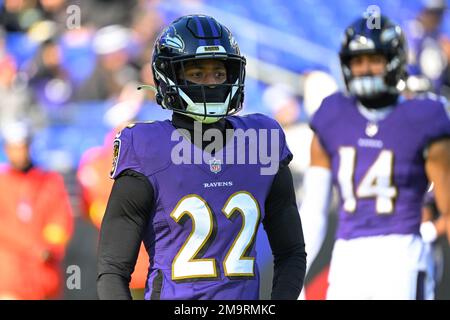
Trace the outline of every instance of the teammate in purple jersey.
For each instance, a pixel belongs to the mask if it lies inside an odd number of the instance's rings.
[[[311,165],[305,176],[305,197],[300,211],[304,226],[307,249],[314,259],[324,238],[331,190],[331,185],[337,185],[340,197],[338,229],[330,267],[327,299],[408,299],[433,298],[433,280],[427,273],[427,251],[420,234],[422,200],[430,180],[434,182],[438,206],[447,218],[450,214],[450,124],[448,103],[436,97],[418,97],[407,100],[400,95],[406,75],[406,49],[402,30],[385,17],[379,16],[379,28],[372,21],[361,18],[347,28],[340,53],[341,64],[348,92],[334,94],[325,99],[313,117],[310,124],[315,133],[311,147]]]
[[[102,224],[99,246],[97,289],[100,299],[130,299],[129,282],[142,240],[151,258],[144,299],[259,299],[259,274],[256,262],[255,238],[261,222],[265,228],[274,257],[273,299],[297,299],[303,284],[306,262],[302,229],[289,166],[292,155],[287,146],[283,131],[275,121],[261,114],[254,114],[241,117],[231,115],[242,109],[245,72],[245,61],[230,31],[211,17],[200,15],[180,17],[167,27],[156,40],[152,63],[157,91],[156,99],[163,108],[174,110],[172,120],[133,124],[119,133],[114,143],[114,162],[111,176],[115,181]],[[255,133],[257,141],[242,138],[241,133]],[[263,149],[271,150],[263,158],[259,157]],[[250,161],[257,151],[258,161]]]

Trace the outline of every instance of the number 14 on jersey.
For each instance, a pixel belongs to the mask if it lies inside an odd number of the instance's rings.
[[[376,202],[375,206],[377,214],[391,214],[394,210],[394,201],[397,195],[397,189],[393,183],[394,163],[394,153],[390,150],[382,150],[366,172],[355,190],[354,182],[355,170],[358,158],[355,147],[340,147],[339,152],[340,161],[338,172],[338,180],[340,187],[343,200],[343,206],[344,210],[350,213],[355,212],[358,199],[374,198]]]

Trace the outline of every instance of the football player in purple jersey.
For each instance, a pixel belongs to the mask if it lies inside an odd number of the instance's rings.
[[[430,180],[434,183],[437,204],[444,216],[450,216],[450,114],[447,102],[436,96],[426,96],[407,99],[402,96],[406,75],[406,45],[401,28],[383,16],[377,16],[379,24],[364,18],[358,19],[346,29],[340,52],[340,59],[347,92],[334,94],[326,98],[309,123],[315,134],[311,146],[311,163],[305,177],[305,197],[300,211],[304,226],[307,251],[312,260],[319,250],[325,234],[332,185],[336,185],[340,196],[338,227],[330,267],[327,299],[429,299],[433,297],[433,279],[427,273],[427,250],[420,233],[422,200]]]
[[[274,258],[274,273],[271,299],[297,299],[303,283],[306,266],[306,254],[289,163],[292,158],[280,126],[273,120],[261,114],[234,116],[242,107],[244,93],[245,61],[230,31],[212,17],[201,15],[189,15],[177,19],[162,32],[155,44],[152,65],[157,94],[157,102],[163,107],[174,111],[171,120],[131,124],[118,134],[114,143],[114,161],[111,176],[115,180],[101,228],[98,257],[98,273],[97,286],[99,299],[130,299],[129,282],[142,240],[151,258],[145,292],[145,299],[258,299],[260,282],[256,260],[255,239],[261,222],[266,231]],[[273,158],[277,170],[272,174],[262,174],[263,162],[229,163],[228,155],[243,155],[266,144],[279,157]],[[236,144],[236,133],[249,130],[271,132],[261,136],[257,145],[244,140]],[[191,163],[174,159],[178,154],[176,150],[197,153],[203,161]],[[211,141],[196,138],[205,136],[214,129],[219,148],[208,149]],[[183,153],[182,160],[192,160]]]

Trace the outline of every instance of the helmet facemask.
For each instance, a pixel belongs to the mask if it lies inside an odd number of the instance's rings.
[[[348,63],[343,64],[343,70],[346,80],[348,91],[351,95],[357,97],[360,102],[367,107],[372,108],[381,108],[395,103],[396,102],[401,91],[401,84],[396,76],[399,72],[398,71],[399,66],[398,59],[394,58],[395,59],[388,60],[383,73],[379,74],[368,73],[362,75],[354,76]]]
[[[367,73],[367,74],[356,76],[353,75],[349,66],[345,65],[343,68],[348,75],[346,78],[349,80],[347,84],[349,93],[359,98],[364,98],[368,99],[372,98],[376,98],[390,91],[390,89],[386,83],[385,79],[386,73],[378,74]]]
[[[159,82],[158,88],[162,107],[184,114],[204,123],[212,123],[217,121],[226,116],[234,114],[242,109],[245,72],[245,59],[240,56],[235,56],[227,54],[200,54],[173,58],[160,58],[156,60],[153,66],[157,81]],[[191,82],[186,74],[186,66],[199,64],[208,59],[219,61],[226,71],[226,75],[223,83],[204,84]]]

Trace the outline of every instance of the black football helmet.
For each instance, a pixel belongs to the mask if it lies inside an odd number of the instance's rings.
[[[355,96],[366,106],[375,108],[385,106],[379,102],[385,100],[392,102],[396,100],[401,90],[403,90],[407,76],[407,56],[406,41],[402,30],[399,25],[394,24],[385,16],[380,15],[371,19],[379,19],[377,23],[365,18],[359,18],[346,29],[339,54],[345,83],[349,93]],[[363,54],[381,54],[386,58],[387,62],[386,68],[384,74],[380,75],[367,75],[356,77],[352,74],[350,67],[350,62],[351,58]]]
[[[156,96],[157,103],[164,108],[188,115],[197,120],[207,123],[212,123],[227,115],[235,114],[242,109],[244,94],[245,66],[246,60],[240,53],[239,47],[230,31],[224,26],[211,17],[203,15],[187,15],[177,19],[164,29],[155,42],[152,60],[152,65],[154,80],[157,89]],[[222,84],[212,85],[196,84],[186,80],[183,75],[186,63],[204,59],[218,59],[223,62],[227,72],[226,81]]]

